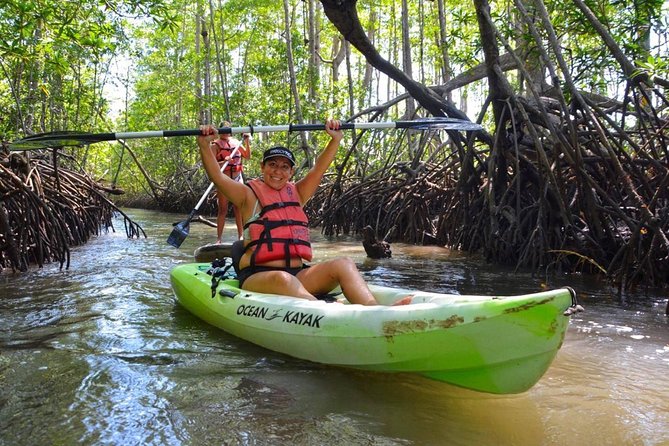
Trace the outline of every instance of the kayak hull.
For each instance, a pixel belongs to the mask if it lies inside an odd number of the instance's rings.
[[[212,280],[207,271],[212,265],[195,263],[177,266],[171,272],[172,286],[177,299],[184,307],[201,319],[233,335],[274,351],[318,363],[384,372],[409,372],[477,391],[501,394],[519,393],[528,390],[541,378],[551,364],[563,342],[569,319],[563,314],[572,303],[572,296],[568,288],[518,296],[474,296],[452,295],[369,285],[373,293],[382,305],[370,307],[358,305],[313,301],[269,294],[254,293],[238,289],[236,279],[220,280],[213,298],[211,288]],[[411,305],[389,306],[392,302],[408,295],[413,295]]]

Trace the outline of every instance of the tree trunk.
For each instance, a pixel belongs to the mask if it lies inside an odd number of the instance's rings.
[[[212,101],[211,88],[211,44],[206,22],[202,16],[201,25],[201,33],[203,41],[204,51],[204,57],[202,58],[204,75],[203,84],[203,99],[202,122],[208,124],[212,124],[212,112],[211,105]]]
[[[290,82],[290,86],[295,107],[295,114],[298,123],[304,123],[304,121],[296,78],[292,46],[291,29],[291,18],[289,0],[283,0],[284,14],[284,30],[286,41],[286,47],[287,63],[289,71]],[[308,141],[305,132],[300,132],[300,137],[302,149],[304,150],[308,160],[312,160],[313,156],[308,145]]]
[[[411,52],[411,44],[409,34],[410,27],[407,0],[402,0],[401,5],[401,19],[402,41],[402,63],[403,71],[409,80],[413,80],[413,72]],[[406,102],[406,115],[407,119],[411,119],[415,114],[415,105],[413,100],[410,96]]]
[[[200,62],[201,58],[201,44],[202,20],[203,9],[202,6],[202,0],[197,0],[195,22],[195,53],[198,58],[195,65],[194,82],[195,80],[195,94],[196,108],[199,114],[198,120],[200,125],[205,123],[204,117],[204,113],[202,105],[202,87],[201,64]]]
[[[308,0],[308,15],[307,19],[308,23],[309,56],[308,63],[309,85],[308,94],[310,106],[316,110],[321,110],[319,89],[320,81],[320,60],[319,56],[320,44],[320,17],[315,6],[315,0]]]
[[[220,23],[220,42],[216,31],[219,27],[215,20],[216,16],[214,6],[211,0],[210,0],[211,32],[213,40],[216,57],[216,65],[220,87],[219,97],[223,99],[224,116],[225,120],[230,121],[230,108],[228,94],[228,88],[226,58],[226,23],[222,19]],[[219,0],[218,6],[218,10],[222,10],[223,6]],[[214,124],[218,124],[221,119],[218,119]]]
[[[361,106],[365,101],[365,97],[371,97],[373,68],[369,62],[365,59],[365,65],[362,88],[366,95],[361,95]],[[372,3],[370,6],[370,14],[368,32],[368,38],[373,45],[375,42],[376,32],[378,24],[377,23],[377,10],[376,5]]]
[[[442,58],[441,65],[442,83],[445,84],[449,83],[453,75],[449,57],[446,30],[444,0],[438,0],[439,32],[439,39]],[[446,92],[446,98],[450,103],[452,100],[452,95],[450,90]]]
[[[333,84],[336,85],[339,80],[339,68],[341,64],[344,60],[346,56],[346,51],[344,43],[345,41],[341,36],[337,36],[333,38],[332,71],[332,76]]]
[[[349,116],[355,115],[356,99],[354,89],[354,83],[352,67],[351,62],[351,51],[349,42],[344,41],[344,45],[346,57],[347,83],[348,101],[349,108],[348,112]]]

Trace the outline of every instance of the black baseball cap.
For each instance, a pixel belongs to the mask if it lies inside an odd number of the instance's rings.
[[[292,152],[288,149],[282,146],[277,146],[269,149],[264,152],[263,157],[263,164],[269,159],[276,157],[284,157],[288,159],[291,164],[291,166],[295,166],[296,162],[295,163],[295,158]]]

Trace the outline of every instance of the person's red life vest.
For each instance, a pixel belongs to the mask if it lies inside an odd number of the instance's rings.
[[[216,146],[216,160],[221,164],[225,162],[225,158],[231,155],[234,150],[239,145],[232,144],[237,140],[229,140],[217,139],[211,142]],[[241,155],[238,150],[237,153],[230,159],[228,164],[223,172],[229,175],[242,171],[242,164]]]
[[[288,267],[291,259],[299,257],[306,261],[311,261],[312,255],[308,225],[308,219],[300,203],[297,189],[294,183],[287,183],[285,187],[279,191],[267,186],[262,180],[256,179],[246,183],[253,191],[262,207],[257,220],[247,222],[244,227],[249,229],[250,242],[246,246],[245,250],[252,249],[251,266],[260,265],[271,261],[285,259]]]

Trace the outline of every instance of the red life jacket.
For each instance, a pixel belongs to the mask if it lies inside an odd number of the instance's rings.
[[[294,183],[287,183],[283,189],[278,191],[268,186],[262,180],[256,179],[246,183],[253,191],[262,207],[257,220],[247,222],[244,227],[249,230],[250,241],[246,246],[245,250],[253,250],[250,261],[252,266],[282,259],[286,259],[286,265],[290,267],[290,259],[299,257],[309,262],[312,258],[312,253],[309,235],[308,219],[301,206],[297,189]]]
[[[227,140],[217,139],[211,142],[216,145],[216,160],[220,163],[224,163],[226,157],[230,156],[234,150],[239,145],[234,145],[239,142],[235,140]],[[241,153],[238,150],[235,155],[230,159],[228,164],[224,170],[224,173],[230,175],[237,172],[242,171]]]

